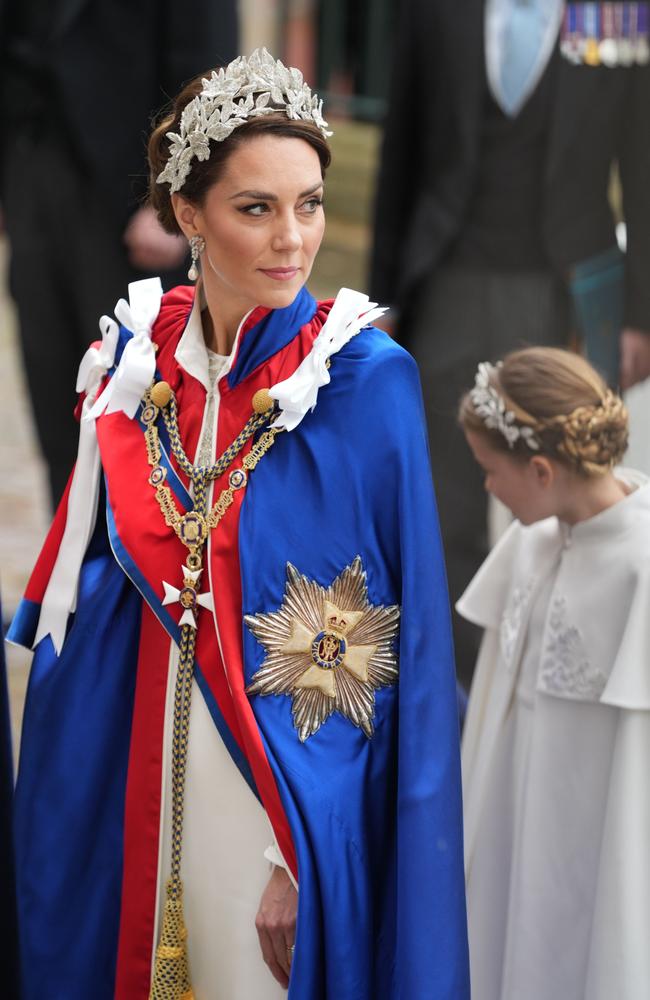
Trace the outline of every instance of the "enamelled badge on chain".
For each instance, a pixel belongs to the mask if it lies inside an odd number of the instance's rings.
[[[250,695],[287,695],[292,697],[292,716],[301,741],[306,741],[336,711],[360,728],[368,737],[372,737],[376,689],[396,683],[398,675],[397,657],[393,647],[398,628],[400,612],[397,606],[373,606],[368,602],[366,577],[359,556],[326,589],[300,573],[288,563],[286,592],[281,606],[276,612],[245,616],[245,623],[267,652],[263,665],[253,676],[246,692]]]

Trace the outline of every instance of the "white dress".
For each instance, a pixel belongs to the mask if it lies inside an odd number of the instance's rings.
[[[644,477],[621,470],[620,477],[638,487],[615,506],[570,529],[552,518],[527,528],[513,523],[459,601],[459,612],[486,629],[473,685],[463,742],[463,770],[468,918],[473,1000],[646,1000],[650,993],[650,552],[650,487]]]
[[[270,858],[282,865],[266,812],[242,777],[224,745],[197,684],[193,682],[185,798],[182,873],[190,975],[196,1000],[280,1000],[287,993],[273,978],[261,956],[255,924],[260,898],[271,874]],[[208,351],[204,343],[200,317],[200,301],[198,296],[187,326],[176,351],[177,361],[207,388],[206,406],[196,462],[213,462],[219,404],[218,379],[228,370],[231,360]],[[171,724],[175,681],[178,665],[178,647],[171,642],[165,718],[165,734],[157,916],[153,955],[159,938],[171,853]]]

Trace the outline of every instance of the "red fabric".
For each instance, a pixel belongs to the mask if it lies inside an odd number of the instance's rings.
[[[68,501],[73,472],[71,473],[63,495],[37,561],[27,584],[24,595],[25,599],[41,604],[56,560],[65,528],[67,517]]]
[[[149,997],[157,886],[162,774],[163,736],[170,644],[167,634],[161,627],[150,608],[144,602],[125,806],[124,839],[124,857],[121,914],[116,976],[115,1000],[145,1000]]]
[[[126,798],[123,889],[116,994],[117,1000],[147,1000],[150,981],[158,864],[164,716],[170,639],[150,608],[144,608]],[[211,538],[209,570],[212,580],[229,580],[232,586],[213,588],[219,633],[217,639],[213,616],[200,609],[196,656],[207,683],[236,742],[247,759],[282,852],[295,877],[297,865],[290,829],[257,724],[244,689],[241,591],[238,538],[240,508],[246,491],[238,491],[232,506]],[[187,550],[165,523],[148,478],[149,471],[142,428],[122,413],[102,415],[96,424],[111,509],[120,541],[160,602],[164,595],[162,581],[178,586]],[[172,386],[178,401],[180,434],[187,454],[194,455],[201,430],[206,396],[203,386],[179,367],[173,356],[186,325],[193,298],[192,288],[177,288],[165,296],[153,333],[159,373]],[[256,391],[287,378],[306,356],[330,309],[327,302],[284,349],[264,363],[232,390],[225,377],[220,382],[221,395],[217,443],[219,455],[241,431],[252,412],[251,399]],[[228,471],[215,484],[213,502],[227,483]],[[174,603],[164,609],[178,622],[183,610]],[[243,335],[267,310],[255,311],[247,322]],[[240,458],[251,449],[249,441]]]

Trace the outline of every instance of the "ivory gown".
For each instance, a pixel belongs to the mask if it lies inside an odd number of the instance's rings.
[[[281,863],[267,814],[242,777],[223,743],[195,680],[193,684],[185,798],[182,872],[190,970],[196,1000],[275,1000],[286,996],[286,991],[276,982],[262,958],[254,922],[261,896],[272,871],[265,854]],[[202,382],[208,391],[202,431],[196,462],[212,463],[219,404],[218,380],[229,368],[230,360],[205,349],[199,309],[195,307],[175,355],[187,370]],[[165,721],[162,830],[158,885],[158,917],[154,939],[157,944],[164,903],[164,890],[170,867],[171,815],[171,724],[175,681],[178,664],[178,647],[171,642]]]
[[[570,529],[553,518],[528,527],[513,523],[459,601],[459,613],[486,629],[469,704],[463,747],[467,890],[472,997],[481,1000],[647,1000],[650,977],[650,813],[650,488],[644,476],[620,471],[637,489],[611,508]]]

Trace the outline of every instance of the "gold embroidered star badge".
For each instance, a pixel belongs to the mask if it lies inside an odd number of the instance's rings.
[[[276,612],[245,616],[245,623],[267,652],[263,665],[253,676],[247,694],[291,696],[294,724],[302,742],[314,734],[333,712],[337,711],[363,730],[368,737],[372,737],[376,689],[395,683],[398,675],[397,658],[393,646],[399,623],[399,608],[395,606],[373,606],[368,602],[366,577],[359,556],[326,589],[299,573],[291,564],[287,564],[287,583],[283,603]]]

